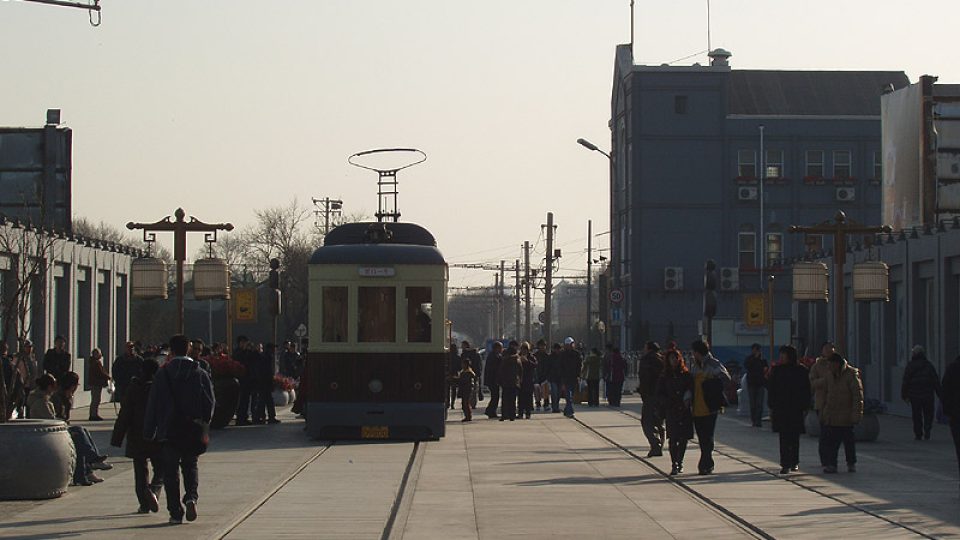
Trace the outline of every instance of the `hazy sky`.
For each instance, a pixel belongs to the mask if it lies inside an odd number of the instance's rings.
[[[204,220],[249,224],[255,208],[326,196],[342,198],[348,211],[376,211],[375,174],[348,166],[345,159],[354,152],[384,146],[414,146],[429,153],[428,162],[400,174],[402,220],[419,222],[434,232],[444,253],[451,262],[490,262],[518,257],[523,240],[537,241],[547,210],[555,211],[565,274],[583,269],[587,218],[598,234],[608,229],[606,159],[574,144],[579,136],[609,148],[608,122],[614,47],[629,40],[629,0],[289,0],[103,0],[103,25],[93,29],[84,11],[0,0],[0,125],[42,125],[46,108],[62,108],[64,123],[74,129],[73,207],[75,215],[116,224],[159,219],[180,206]],[[935,25],[960,18],[960,1],[930,0],[919,3],[885,0],[713,0],[712,45],[733,51],[733,68],[776,69],[877,69],[906,71],[912,81],[924,73],[939,75],[942,82],[960,82],[954,32]],[[660,64],[706,50],[706,0],[637,1],[636,63]],[[494,279],[488,272],[454,272],[456,285],[488,284]],[[191,239],[191,254],[203,242],[200,236]],[[679,64],[707,61],[704,53]]]

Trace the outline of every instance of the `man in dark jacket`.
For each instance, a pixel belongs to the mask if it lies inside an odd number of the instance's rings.
[[[560,404],[561,388],[562,384],[561,365],[560,357],[563,350],[559,343],[554,343],[551,351],[546,360],[545,375],[550,387],[550,395],[551,409],[553,413],[561,413]]]
[[[111,437],[111,446],[121,447],[126,438],[125,456],[133,459],[136,495],[139,503],[138,513],[159,512],[158,496],[163,485],[162,481],[163,469],[161,457],[162,449],[160,443],[143,438],[143,429],[148,399],[154,376],[160,366],[156,359],[151,358],[143,361],[141,374],[129,381],[128,392],[123,398]],[[153,473],[151,481],[148,466],[148,459],[152,467]]]
[[[239,400],[236,415],[236,426],[250,425],[250,416],[254,403],[257,366],[260,360],[260,354],[253,348],[253,344],[244,336],[239,336],[237,348],[234,353],[234,360],[242,364],[245,368],[244,375],[239,379],[240,385]]]
[[[125,352],[114,360],[112,371],[115,384],[114,401],[122,403],[124,394],[133,377],[140,375],[144,359],[135,351],[135,345],[131,340],[125,343]]]
[[[269,343],[264,346],[264,351],[258,354],[257,362],[255,368],[255,379],[253,383],[252,394],[253,395],[251,412],[254,424],[277,424],[282,422],[276,418],[275,404],[272,397],[274,380],[276,374],[274,357],[276,350],[274,343]]]
[[[901,392],[903,399],[910,402],[912,410],[913,428],[915,440],[929,440],[934,417],[935,401],[935,395],[940,395],[940,379],[935,367],[927,358],[923,347],[918,345],[913,347],[911,358],[904,371]]]
[[[771,370],[768,385],[769,394],[768,403],[770,407],[773,431],[779,433],[781,474],[799,470],[799,452],[800,436],[804,431],[804,418],[812,397],[808,370],[799,364],[797,350],[791,346],[784,346],[780,348],[780,363]]]
[[[198,483],[198,455],[182,448],[184,439],[190,437],[187,426],[194,424],[209,424],[215,404],[211,380],[193,359],[187,356],[190,347],[188,339],[183,334],[171,337],[170,346],[173,358],[158,371],[151,389],[144,421],[144,437],[150,440],[161,442],[163,446],[164,482],[168,510],[170,514],[170,524],[181,524],[185,515],[188,522],[197,519]],[[180,499],[180,470],[183,471],[184,491],[183,506]]]
[[[471,367],[475,374],[481,373],[482,369],[482,360],[478,352],[471,345],[468,341],[464,340],[461,344],[460,359],[461,357],[461,370],[462,368],[462,361],[465,359],[469,360]],[[484,398],[482,392],[478,392],[480,399]],[[478,379],[476,382],[478,387],[480,386]],[[458,395],[460,387],[458,382]],[[459,379],[459,371],[457,376]]]
[[[751,347],[751,353],[744,361],[744,368],[746,375],[748,390],[750,413],[753,427],[762,427],[762,422],[766,377],[767,372],[769,365],[766,359],[763,358],[760,344],[754,343]]]
[[[461,358],[455,343],[451,343],[448,348],[446,376],[447,390],[447,407],[451,410],[455,408],[458,385],[456,379],[462,366]]]
[[[490,400],[485,410],[486,415],[490,418],[497,418],[497,409],[499,402],[500,395],[499,376],[499,370],[503,345],[499,342],[494,342],[491,349],[485,361],[483,373],[483,383],[490,389]]]
[[[663,415],[658,409],[656,396],[657,384],[664,370],[664,365],[660,353],[660,347],[655,341],[650,341],[645,344],[644,353],[638,364],[638,374],[639,384],[637,390],[642,399],[641,420],[642,429],[650,447],[647,457],[653,457],[662,456],[662,447],[664,440]]]
[[[581,354],[575,347],[575,341],[571,336],[564,339],[564,347],[559,357],[560,362],[560,373],[564,390],[565,404],[564,415],[569,418],[574,418],[573,394],[579,387],[579,378],[582,370],[583,358]]]
[[[508,348],[502,355],[499,366],[498,375],[498,381],[500,386],[502,399],[500,421],[508,420],[512,421],[516,420],[517,402],[522,373],[522,365],[518,355],[518,345],[516,341],[510,341]]]
[[[946,368],[943,378],[941,390],[941,398],[945,415],[949,418],[949,423],[957,457],[958,467],[960,467],[960,355]]]
[[[65,373],[71,371],[71,355],[65,349],[66,341],[63,336],[56,336],[54,348],[46,351],[43,360],[43,370],[57,378],[58,384]]]

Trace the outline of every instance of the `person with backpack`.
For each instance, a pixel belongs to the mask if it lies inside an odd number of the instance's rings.
[[[181,524],[185,516],[188,522],[197,520],[198,488],[198,457],[206,451],[209,440],[209,425],[215,405],[212,383],[209,376],[188,354],[190,344],[185,335],[175,335],[170,340],[171,358],[156,374],[150,391],[144,423],[144,438],[161,443],[164,466],[164,485],[170,525]],[[181,469],[183,474],[184,491],[183,504],[180,499],[180,479]]]
[[[694,361],[690,367],[690,373],[694,381],[693,402],[693,421],[701,453],[698,469],[700,475],[711,475],[714,470],[714,461],[712,455],[714,447],[714,436],[718,415],[725,403],[723,388],[731,378],[726,368],[711,354],[709,345],[703,339],[692,342],[691,348],[694,356]]]
[[[927,358],[924,348],[918,345],[913,347],[910,361],[905,368],[902,380],[901,394],[903,399],[911,404],[912,411],[913,431],[917,441],[930,439],[934,417],[935,403],[935,396],[939,396],[941,392],[941,382],[935,367]]]

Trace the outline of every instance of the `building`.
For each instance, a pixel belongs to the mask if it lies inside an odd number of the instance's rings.
[[[630,45],[620,45],[616,53],[610,120],[612,157],[610,194],[611,245],[610,290],[621,301],[611,304],[606,322],[611,340],[625,350],[638,350],[646,339],[689,341],[700,335],[703,312],[703,270],[706,259],[714,259],[721,271],[718,318],[743,322],[743,295],[760,292],[768,274],[790,278],[778,261],[790,252],[824,249],[822,238],[788,235],[788,226],[830,220],[839,208],[855,221],[873,224],[880,222],[882,172],[880,98],[883,89],[905,87],[909,81],[903,72],[733,70],[729,64],[729,51],[713,50],[709,66],[634,66]],[[776,287],[775,316],[788,321],[791,314],[789,286]],[[778,335],[782,343],[791,337]]]

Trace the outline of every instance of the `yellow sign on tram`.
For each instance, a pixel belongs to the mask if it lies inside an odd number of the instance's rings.
[[[765,295],[761,294],[748,294],[744,295],[743,314],[744,321],[747,326],[763,326],[767,324],[766,301]]]

